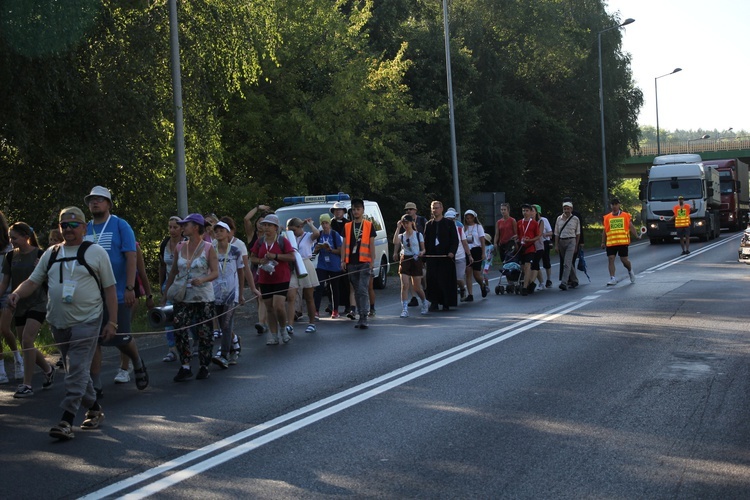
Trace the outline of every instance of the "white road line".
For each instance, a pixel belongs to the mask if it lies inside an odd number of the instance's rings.
[[[288,424],[149,484],[122,497],[128,499],[141,499],[168,488],[227,461],[234,459],[259,447],[296,431],[382,393],[485,349],[535,327],[574,311],[611,292],[614,288],[605,288],[574,302],[568,303],[497,330],[453,348],[403,367],[359,385],[221,440],[131,477],[86,495],[81,499],[99,499],[113,495],[244,440],[270,430],[286,422],[295,421]],[[652,267],[642,272],[650,274],[708,251],[741,236],[737,235],[714,243],[689,254]],[[311,412],[316,412],[298,420],[294,420]],[[344,399],[341,402],[329,407],[332,403]]]
[[[517,335],[589,304],[590,300],[568,303],[499,329],[443,352],[421,360],[300,409],[286,414],[197,450],[131,477],[86,495],[82,499],[98,499],[108,497],[233,444],[266,431],[308,413],[319,410],[315,413],[205,460],[145,486],[123,497],[130,499],[143,498],[174,485],[215,466],[249,452],[267,443],[284,436],[377,395]],[[345,400],[333,406],[324,408],[330,404],[341,399]],[[373,386],[378,386],[360,394],[356,394]]]
[[[722,239],[711,244],[694,251],[687,255],[682,255],[678,257],[661,264],[652,267],[643,272],[656,271],[666,269],[678,263],[685,261],[703,253],[707,252],[719,246],[739,238],[743,234],[738,234],[736,235]]]

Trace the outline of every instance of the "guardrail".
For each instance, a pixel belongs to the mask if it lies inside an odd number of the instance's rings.
[[[660,144],[660,154],[677,154],[724,151],[735,150],[750,150],[750,136],[740,136],[742,137],[711,139],[700,139],[678,142],[668,142]],[[632,157],[649,156],[653,156],[657,154],[657,145],[654,143],[648,143],[640,146],[640,150],[635,150],[631,149],[630,153]]]

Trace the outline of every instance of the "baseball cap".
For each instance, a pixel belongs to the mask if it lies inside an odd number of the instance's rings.
[[[413,209],[415,209],[416,211],[417,207],[416,204],[412,202],[407,202],[404,207],[404,210]]]
[[[450,208],[446,211],[445,216],[447,218],[455,218],[457,215],[457,213],[455,209],[454,208]]]
[[[684,199],[684,198],[681,194],[679,197],[678,195],[678,199]]]
[[[97,196],[106,198],[112,206],[112,199],[110,191],[106,188],[102,186],[94,186],[91,191],[84,199],[85,204],[88,205],[90,198]]]
[[[469,215],[471,215],[475,217],[473,218],[477,218],[477,213],[473,210],[470,209],[465,211],[464,216]]]
[[[573,207],[573,204],[571,202],[567,201],[566,201],[561,205],[564,207]]]
[[[205,220],[202,214],[196,213],[191,213],[184,219],[178,221],[178,224],[182,225],[187,223],[192,222],[200,226],[205,226]]]
[[[407,214],[406,214],[400,219],[404,222],[414,222],[414,220],[411,215]]]
[[[87,222],[83,211],[79,208],[74,206],[70,206],[62,209],[59,214],[59,222],[72,222],[72,221],[84,223]]]
[[[319,220],[320,223],[327,222],[331,223],[330,222],[331,220],[331,216],[328,214],[324,213],[320,215]]]
[[[230,228],[228,224],[222,221],[218,221],[214,226],[214,228],[219,227],[223,228],[224,229],[229,232],[230,230]]]
[[[541,214],[541,206],[538,204],[533,204],[532,206],[534,207],[537,212],[537,213]]]
[[[268,214],[260,220],[260,223],[267,223],[275,225],[280,228],[280,223],[278,218],[279,217],[274,214]]]
[[[620,204],[620,200],[617,198],[615,197],[610,200],[610,204]]]

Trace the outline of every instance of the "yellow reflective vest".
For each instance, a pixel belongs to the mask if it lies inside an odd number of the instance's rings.
[[[690,224],[690,206],[684,203],[681,207],[679,204],[673,207],[674,218],[675,228],[688,227]]]
[[[609,247],[614,246],[629,245],[630,241],[630,230],[631,218],[629,213],[621,212],[617,215],[610,213],[604,216],[604,229],[606,236],[606,246]]]

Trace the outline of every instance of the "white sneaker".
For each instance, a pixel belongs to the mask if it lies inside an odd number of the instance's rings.
[[[401,315],[400,313],[400,318],[408,318],[409,316],[408,310],[404,308],[402,311]]]
[[[0,376],[0,384],[9,383],[9,378],[8,378],[6,373],[1,373]]]
[[[130,375],[129,370],[118,369],[120,370],[118,372],[114,379],[114,382],[118,384],[122,384],[130,382]]]
[[[23,362],[16,361],[14,362],[15,380],[23,380],[24,376],[24,369]]]
[[[612,275],[607,283],[607,286],[614,286],[618,284],[616,277],[613,276]]]
[[[430,305],[431,305],[429,301],[425,299],[423,302],[421,309],[420,314],[425,315],[427,316]]]
[[[635,284],[636,282],[636,278],[635,274],[631,271],[629,271],[629,275],[631,284]]]

